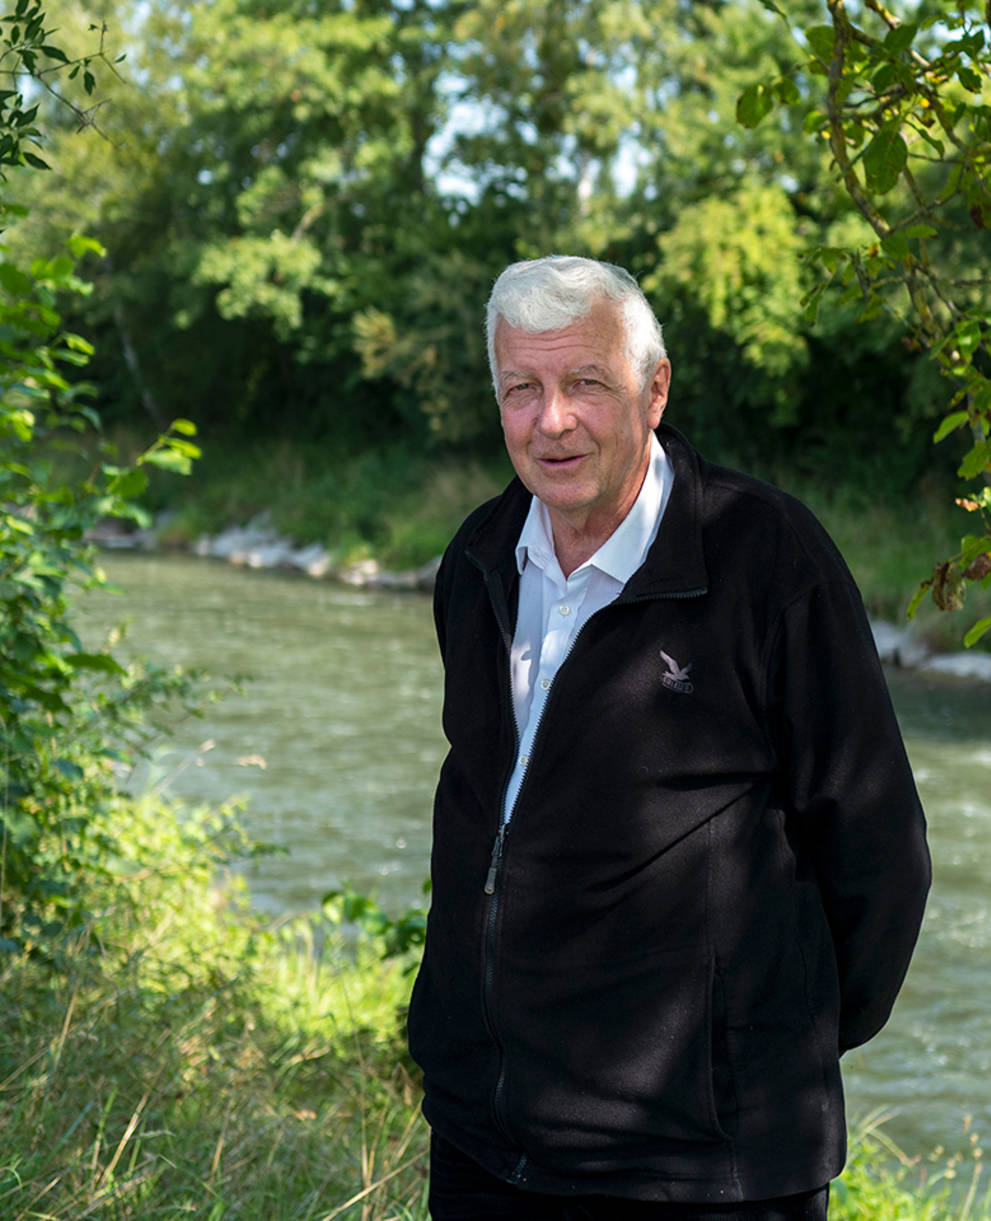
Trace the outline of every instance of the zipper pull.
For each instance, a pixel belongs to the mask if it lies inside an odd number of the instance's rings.
[[[497,873],[501,861],[505,831],[505,823],[501,823],[500,827],[494,842],[488,871],[485,882],[484,893],[488,895],[494,894]]]

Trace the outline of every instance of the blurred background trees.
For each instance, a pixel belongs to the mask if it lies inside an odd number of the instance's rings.
[[[918,119],[907,168],[886,181],[885,156],[902,156],[894,104],[949,46],[957,68],[925,86],[945,99],[938,124],[971,125],[973,179],[987,162],[989,32],[983,4],[900,0],[895,14],[871,0],[853,13],[819,0],[477,0],[90,0],[52,0],[48,13],[70,53],[98,28],[125,60],[89,112],[79,79],[58,85],[106,138],[87,138],[77,113],[52,109],[45,153],[51,172],[24,176],[10,190],[32,213],[9,232],[12,246],[52,254],[75,232],[98,239],[105,253],[84,260],[93,294],[64,304],[68,324],[92,343],[97,406],[108,425],[162,424],[176,415],[196,419],[208,453],[254,441],[291,438],[330,456],[355,455],[387,444],[413,456],[433,451],[485,459],[500,447],[481,339],[480,309],[494,275],[510,260],[558,250],[615,260],[637,272],[665,325],[676,373],[669,417],[714,457],[902,497],[952,474],[969,447],[964,428],[935,450],[930,441],[955,396],[905,310],[879,289],[865,312],[861,271],[873,260],[875,286],[891,280],[890,253],[848,186],[859,174],[870,191],[881,185],[890,218],[919,217],[912,193],[952,179],[956,145]],[[989,221],[973,193],[955,194],[925,244],[930,264],[971,283],[970,365],[985,365],[987,284],[975,281]],[[839,19],[850,32],[844,68],[830,68]]]

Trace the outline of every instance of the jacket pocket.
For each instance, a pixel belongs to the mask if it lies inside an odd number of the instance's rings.
[[[695,1145],[727,1139],[717,1113],[713,1084],[713,958],[706,947],[659,952],[591,966],[549,969],[546,963],[513,963],[502,995],[513,1002],[501,1006],[505,1051],[507,1112],[523,1143],[533,1140],[541,1147],[605,1152],[615,1146]]]

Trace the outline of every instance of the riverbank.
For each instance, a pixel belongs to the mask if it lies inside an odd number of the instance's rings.
[[[294,571],[314,579],[328,579],[359,588],[431,593],[440,560],[439,554],[414,567],[391,570],[372,555],[337,555],[320,542],[299,543],[277,531],[270,514],[262,512],[243,525],[228,526],[213,534],[202,533],[193,540],[179,539],[172,532],[173,518],[166,512],[147,530],[128,531],[111,521],[92,534],[92,541],[109,550],[156,550],[169,546],[204,558],[250,569]],[[991,652],[956,649],[943,621],[935,631],[933,614],[923,611],[917,623],[896,623],[872,615],[871,625],[882,662],[906,668],[991,682]]]
[[[119,1221],[181,1216],[200,1221],[258,1217],[271,1221],[426,1221],[427,1133],[419,1111],[418,1075],[406,1052],[403,1023],[414,958],[388,955],[390,922],[358,938],[343,938],[337,902],[316,915],[270,923],[248,910],[243,886],[223,865],[240,841],[229,818],[207,810],[192,813],[148,796],[117,806],[117,833],[134,856],[89,895],[94,921],[62,944],[57,963],[8,954],[0,960],[0,1128],[6,1136],[0,1159],[0,1216],[14,1220],[78,1221],[83,1216]],[[876,1117],[853,1122],[849,1166],[832,1188],[832,1221],[991,1221],[991,1204],[978,1133],[948,1134],[944,1148],[903,1152],[893,1147]]]

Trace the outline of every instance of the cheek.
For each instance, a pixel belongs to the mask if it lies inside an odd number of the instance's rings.
[[[524,445],[530,430],[527,422],[522,412],[502,413],[501,422],[506,447],[512,449]]]

